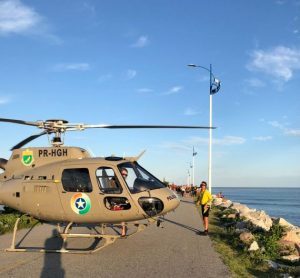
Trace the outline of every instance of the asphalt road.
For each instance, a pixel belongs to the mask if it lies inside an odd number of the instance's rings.
[[[25,252],[27,253],[6,252],[2,249],[10,246],[12,234],[0,236],[0,277],[97,277],[225,277],[230,277],[229,272],[213,249],[209,237],[197,233],[203,229],[200,217],[190,198],[184,198],[177,210],[167,215],[161,227],[152,224],[143,231],[125,239],[118,240],[113,244],[93,254],[69,254]],[[47,224],[37,226],[30,231],[26,230],[19,231],[17,239],[21,247],[39,247],[58,248],[62,242],[57,238],[51,238],[55,227]],[[89,239],[71,239],[68,247],[87,247],[94,241]],[[87,228],[80,228],[88,231]]]

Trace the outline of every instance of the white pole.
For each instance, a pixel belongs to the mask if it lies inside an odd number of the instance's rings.
[[[189,187],[189,174],[188,172],[187,179],[187,184]]]
[[[208,188],[211,193],[212,191],[212,172],[211,174],[212,166],[212,128],[211,130],[212,124],[212,94],[210,94],[210,110],[209,108],[210,113],[209,118],[209,128],[210,126],[209,133],[209,156],[208,161],[209,159],[208,172]]]
[[[212,191],[212,176],[211,172],[212,168],[212,66],[210,63],[210,70],[209,68],[210,74],[210,84],[209,97],[210,95],[209,102],[209,128],[210,126],[209,133],[209,147],[208,170],[208,188],[211,193]]]
[[[195,165],[194,160],[194,156],[195,158],[194,153],[194,148],[193,151],[193,182],[192,186],[195,186],[195,182],[194,171],[194,166],[195,168],[194,163]]]

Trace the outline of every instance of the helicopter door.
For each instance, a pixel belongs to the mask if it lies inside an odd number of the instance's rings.
[[[138,209],[134,204],[130,195],[127,188],[123,188],[121,183],[116,174],[113,168],[105,166],[106,167],[99,167],[96,171],[96,176],[98,184],[100,191],[100,195],[102,195],[103,200],[102,205],[100,201],[100,206],[105,206],[104,213],[110,218],[117,222],[127,217],[134,218],[138,213]]]
[[[71,168],[67,168],[63,169],[61,174],[62,192],[61,197],[62,205],[67,216],[71,217],[77,221],[76,217],[80,220],[85,215],[84,219],[88,221],[88,219],[95,215],[97,209],[95,205],[97,202],[96,196],[95,198],[92,193],[93,189],[88,168],[78,168],[75,167]]]

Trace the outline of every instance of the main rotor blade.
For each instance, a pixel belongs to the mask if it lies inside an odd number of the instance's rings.
[[[23,140],[16,145],[11,148],[11,152],[12,151],[16,149],[18,149],[24,146],[24,145],[37,138],[48,133],[46,130],[38,134],[29,136],[29,137]]]
[[[34,122],[19,120],[14,119],[0,118],[0,122],[7,122],[19,124],[34,126],[39,126],[40,124],[40,122]]]
[[[191,126],[171,125],[109,125],[103,124],[101,125],[81,125],[78,127],[82,129],[89,128],[99,128],[118,129],[139,129],[146,128],[144,129],[151,128],[149,129],[164,128],[170,128],[177,129],[175,128],[182,129],[215,129],[215,127],[197,126]]]

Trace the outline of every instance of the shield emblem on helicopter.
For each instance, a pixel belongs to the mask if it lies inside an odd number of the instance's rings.
[[[22,154],[22,163],[26,166],[30,166],[33,162],[34,160],[33,155],[33,151],[31,151],[27,149],[28,150],[23,151]]]

